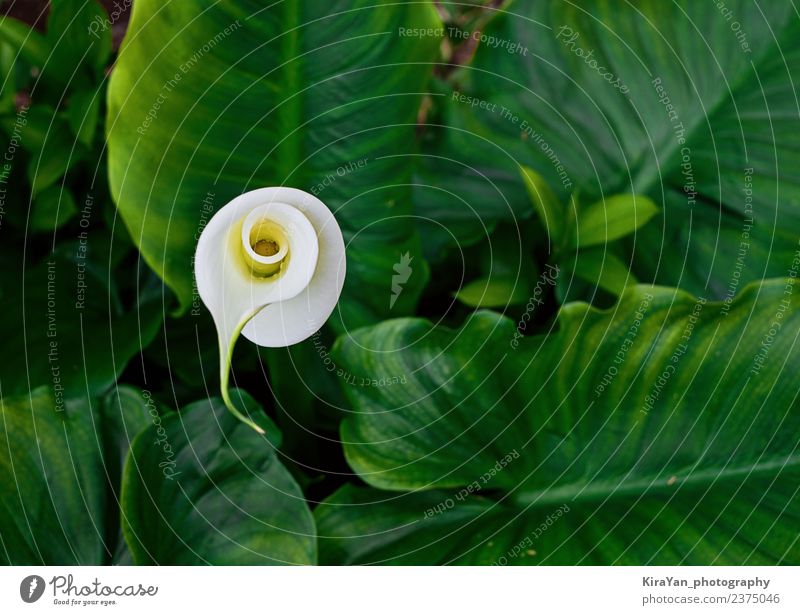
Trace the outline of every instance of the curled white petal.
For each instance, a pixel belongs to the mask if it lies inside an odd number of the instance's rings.
[[[345,253],[342,235],[334,216],[322,202],[311,194],[292,188],[278,187],[258,189],[239,196],[221,208],[211,219],[201,234],[195,256],[195,272],[198,294],[211,313],[217,330],[220,348],[220,373],[223,398],[231,411],[258,431],[263,431],[239,412],[231,402],[228,393],[228,376],[233,347],[240,333],[260,346],[280,347],[298,343],[313,334],[331,315],[341,293],[345,277]]]

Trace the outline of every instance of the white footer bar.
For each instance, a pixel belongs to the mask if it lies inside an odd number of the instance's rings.
[[[800,613],[800,568],[667,567],[583,568],[488,567],[458,568],[390,567],[315,568],[286,567],[268,568],[246,567],[9,567],[0,569],[0,613],[172,613],[183,609],[222,610],[222,615],[239,612],[368,615],[406,615],[410,612],[471,614],[580,612],[585,613],[709,613],[764,614]]]

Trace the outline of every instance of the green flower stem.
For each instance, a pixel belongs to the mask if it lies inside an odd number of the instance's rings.
[[[229,378],[233,352],[235,344],[239,337],[243,328],[264,306],[260,306],[243,317],[236,326],[230,338],[226,340],[222,331],[219,335],[220,351],[220,382],[222,398],[228,410],[241,421],[252,428],[260,434],[265,434],[265,431],[253,421],[244,415],[233,403],[230,397],[229,388]]]

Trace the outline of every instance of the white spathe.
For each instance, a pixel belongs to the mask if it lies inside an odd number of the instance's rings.
[[[346,270],[345,248],[340,228],[330,210],[315,196],[294,188],[274,187],[254,190],[238,196],[220,209],[202,231],[196,250],[194,266],[198,294],[211,313],[217,330],[220,348],[220,374],[223,399],[232,412],[259,432],[264,431],[245,416],[231,403],[228,392],[228,380],[233,347],[240,333],[259,346],[282,347],[301,342],[317,331],[333,312],[343,288]]]

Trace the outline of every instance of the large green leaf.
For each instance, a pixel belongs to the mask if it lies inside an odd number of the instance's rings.
[[[108,503],[107,479],[102,456],[103,449],[92,404],[82,401],[57,402],[46,386],[25,395],[0,399],[0,563],[16,565],[49,565],[102,564],[109,560],[116,543],[106,540],[110,525],[105,511]]]
[[[279,441],[278,429],[261,414],[257,419],[271,439],[260,435],[231,415],[219,398],[191,404],[182,410],[158,419],[135,439],[124,473],[122,498],[124,532],[135,562],[141,564],[282,564],[310,564],[316,561],[315,525],[300,489],[274,453]],[[260,412],[252,399],[242,393],[241,402],[253,409],[252,417]]]
[[[362,497],[348,489],[319,508],[320,535],[330,536],[322,556],[362,562],[389,559],[420,563],[437,561],[492,562],[505,554],[563,505],[571,511],[558,517],[557,528],[537,538],[536,559],[515,557],[513,563],[753,563],[800,562],[800,546],[797,542],[800,408],[796,375],[800,359],[800,316],[791,279],[752,286],[730,305],[697,300],[682,291],[648,286],[631,287],[611,310],[601,311],[579,303],[565,305],[550,334],[518,339],[513,321],[489,312],[477,312],[459,331],[435,327],[423,320],[398,319],[356,332],[336,348],[336,361],[356,375],[379,373],[396,382],[393,386],[348,388],[357,413],[343,423],[342,438],[349,463],[369,485],[389,491],[364,495],[362,499],[384,502],[370,506],[340,506]],[[425,514],[438,500],[457,503],[440,514]],[[400,495],[396,491],[454,489],[454,493]],[[418,553],[411,547],[426,543],[439,545]]]
[[[100,119],[100,106],[105,92],[98,89],[93,88],[79,91],[71,95],[67,116],[68,122],[79,143],[91,148]]]
[[[410,187],[415,119],[439,40],[398,36],[398,28],[434,27],[439,23],[433,5],[341,0],[325,3],[314,0],[286,0],[267,6],[256,0],[209,4],[205,2],[141,0],[134,4],[129,30],[113,72],[109,94],[109,168],[112,190],[121,214],[146,260],[176,291],[184,310],[192,301],[192,258],[200,230],[213,211],[244,191],[267,185],[292,185],[315,193],[333,210],[344,232],[348,253],[348,277],[337,321],[348,328],[389,314],[393,267],[406,252],[414,258],[415,269],[391,313],[403,314],[413,306],[428,276],[411,212]]]
[[[40,387],[29,394],[0,398],[0,563],[18,565],[95,565],[130,561],[121,531],[119,505],[122,468],[134,437],[159,417],[148,394],[127,386],[115,388],[100,400],[57,399],[47,387]]]
[[[575,187],[596,197],[622,192],[645,193],[663,207],[663,214],[635,235],[637,275],[717,298],[735,294],[747,281],[786,275],[800,230],[800,152],[796,145],[800,127],[797,84],[789,69],[800,61],[800,18],[788,0],[759,4],[743,0],[726,1],[726,14],[711,2],[645,0],[633,4],[595,0],[579,3],[518,0],[488,26],[485,35],[499,41],[520,42],[528,51],[512,53],[504,46],[480,46],[471,67],[464,68],[457,91],[488,103],[490,110],[477,110],[465,103],[451,101],[451,110],[473,134],[473,146],[491,152],[491,164],[510,173],[521,163],[532,167],[565,196]],[[506,210],[498,199],[497,212]],[[567,171],[560,177],[559,165]]]
[[[43,105],[31,109],[24,115],[25,123],[22,132],[21,141],[29,155],[26,172],[34,195],[52,185],[85,157],[86,151],[74,138],[66,121],[57,114],[54,108]],[[9,118],[4,121],[7,131],[13,135],[13,125],[18,120]]]
[[[474,307],[493,307],[500,308],[516,304],[524,303],[530,297],[526,284],[522,281],[514,278],[496,276],[480,278],[464,285],[456,295],[459,300],[466,305]]]

